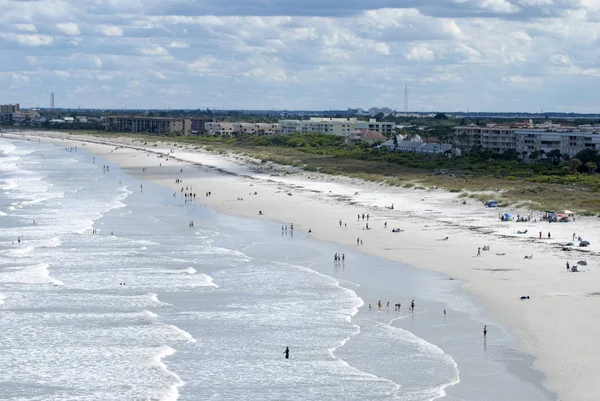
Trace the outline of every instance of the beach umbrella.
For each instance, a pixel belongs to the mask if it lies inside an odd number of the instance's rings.
[[[567,214],[574,214],[574,212],[569,210],[564,210],[564,213]]]
[[[545,213],[551,214],[555,214],[554,213],[553,211],[546,210]]]
[[[587,266],[587,262],[585,261],[578,261],[577,263],[578,265]]]
[[[583,241],[581,241],[579,245],[579,246],[583,247],[591,245],[590,244],[590,242],[585,240]]]
[[[508,213],[504,213],[504,217],[507,219],[510,219],[511,217],[512,216]]]

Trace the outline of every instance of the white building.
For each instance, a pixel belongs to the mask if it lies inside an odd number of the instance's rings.
[[[283,120],[279,121],[279,130],[281,134],[300,133],[318,133],[342,136],[350,136],[357,131],[363,129],[371,131],[376,131],[387,137],[391,136],[393,132],[395,124],[391,122],[377,122],[374,118],[367,121],[361,121],[355,118],[328,118],[314,117],[307,120]]]
[[[279,124],[265,123],[246,123],[242,122],[238,123],[224,122],[204,122],[204,130],[211,135],[224,135],[247,134],[258,134],[269,135],[276,134],[279,128]]]

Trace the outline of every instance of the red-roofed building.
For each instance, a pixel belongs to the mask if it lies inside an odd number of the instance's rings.
[[[353,134],[351,138],[355,141],[359,140],[371,143],[380,142],[386,141],[388,138],[376,131],[364,129],[360,129]]]

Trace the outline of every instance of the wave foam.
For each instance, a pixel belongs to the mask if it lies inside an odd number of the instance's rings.
[[[163,273],[168,274],[187,274],[192,275],[197,273],[196,269],[195,269],[192,267],[187,267],[189,268],[179,269],[167,270],[163,270]]]
[[[173,372],[171,372],[162,360],[176,353],[176,350],[166,345],[163,345],[156,350],[156,354],[151,357],[149,362],[151,366],[156,367],[162,371],[167,377],[171,378],[172,383],[160,397],[160,401],[176,401],[179,397],[179,388],[185,384],[178,375]]]
[[[18,270],[4,271],[2,275],[0,275],[0,280],[4,282],[15,282],[27,284],[48,284],[48,283],[60,286],[64,285],[62,281],[52,278],[49,273],[49,269],[50,265],[46,263],[38,263],[38,264],[27,266],[25,268]]]

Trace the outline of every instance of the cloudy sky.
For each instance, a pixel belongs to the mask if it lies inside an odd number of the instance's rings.
[[[51,91],[55,93],[57,107],[150,108],[339,109],[358,107],[384,106],[403,111],[404,85],[409,86],[409,109],[424,111],[542,111],[600,112],[597,91],[600,85],[600,0],[0,0],[0,103],[20,102],[24,106],[48,106]]]

